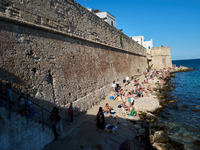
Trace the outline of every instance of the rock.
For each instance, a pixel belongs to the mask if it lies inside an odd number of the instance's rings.
[[[192,110],[195,112],[200,112],[200,110]]]
[[[165,99],[165,97],[161,95],[161,96],[158,97],[161,99]]]
[[[154,138],[154,142],[159,143],[165,143],[169,141],[169,138],[167,134],[166,134],[162,131],[157,131],[156,133],[155,131]]]
[[[154,136],[152,135],[149,136],[150,139],[150,143],[153,144],[155,142],[153,140]]]
[[[136,124],[134,124],[133,127],[137,129],[141,129],[142,127]]]
[[[162,115],[160,116],[164,119],[168,119],[169,118],[165,115]]]
[[[139,134],[145,134],[145,130],[146,129],[142,128],[138,130]]]
[[[173,110],[174,109],[178,109],[178,106],[176,105],[172,105]]]
[[[146,117],[145,115],[146,119],[151,119],[149,120],[153,119],[156,119],[157,117],[151,113],[146,113]]]
[[[184,144],[180,143],[181,142],[174,141],[170,139],[169,144],[171,144],[173,147],[173,149],[180,150],[184,150]]]
[[[158,150],[168,150],[173,149],[173,146],[171,144],[167,143],[153,143],[153,146]]]
[[[195,105],[192,107],[197,108],[199,108],[200,106],[200,105]]]
[[[152,120],[146,120],[152,123],[156,120],[154,119],[150,119]]]
[[[159,130],[165,131],[166,130],[166,126],[165,125],[160,123],[155,123],[157,124],[151,125],[151,129],[153,129],[157,131],[161,131]]]
[[[174,78],[175,76],[176,75],[172,74],[169,76]]]
[[[134,106],[136,111],[144,111],[153,112],[157,110],[160,106],[158,99],[156,99],[152,97],[144,97],[137,99],[135,102]]]
[[[190,106],[184,105],[183,104],[182,108],[188,108]]]

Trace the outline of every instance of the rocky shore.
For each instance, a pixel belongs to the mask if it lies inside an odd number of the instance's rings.
[[[184,145],[183,144],[176,141],[174,141],[171,139],[169,137],[166,132],[167,130],[164,124],[160,123],[155,121],[156,122],[152,122],[150,126],[150,141],[152,145],[155,149],[162,150],[172,150],[170,149],[182,150],[184,149]],[[194,70],[193,68],[183,67],[177,67],[173,69],[175,70],[170,71],[170,75],[165,78],[164,77],[164,82],[161,86],[161,84],[157,84],[157,88],[153,89],[158,92],[156,94],[159,101],[160,105],[167,105],[174,102],[173,100],[167,100],[170,99],[170,96],[165,93],[165,91],[172,91],[174,87],[172,85],[172,89],[170,86],[170,78],[174,78],[175,77],[174,73],[179,72],[185,72]],[[162,109],[161,109],[154,112],[154,115],[157,116]],[[163,118],[167,118],[167,116],[160,116]],[[176,99],[175,101],[177,101]]]
[[[61,134],[59,140],[51,143],[44,148],[46,150],[51,150],[55,149],[59,147],[60,150],[68,149],[72,150],[83,149],[97,149],[101,150],[105,149],[119,149],[120,144],[125,140],[129,140],[131,149],[156,149],[160,150],[171,149],[184,149],[184,145],[175,141],[171,140],[166,133],[166,127],[162,124],[156,123],[157,115],[162,109],[162,105],[165,105],[171,102],[164,100],[167,96],[163,91],[168,89],[167,82],[170,77],[174,77],[173,73],[181,71],[188,71],[192,69],[185,67],[177,67],[172,70],[170,74],[164,78],[160,77],[156,77],[148,80],[148,84],[144,84],[144,88],[149,84],[153,90],[150,92],[144,94],[144,97],[136,98],[134,105],[135,111],[138,111],[139,117],[135,116],[133,117],[129,116],[127,112],[123,112],[118,106],[122,104],[123,95],[121,100],[120,96],[115,100],[110,100],[110,96],[113,96],[114,92],[112,90],[101,102],[90,109],[85,113],[75,117],[75,122],[71,125],[64,123],[63,124],[64,131]],[[116,127],[115,129],[106,129],[102,131],[98,130],[96,126],[96,120],[95,120],[99,107],[104,107],[107,102],[115,110],[115,114],[105,114],[106,125],[110,125]],[[131,90],[134,86],[133,80],[126,87],[122,86],[123,89]],[[144,81],[146,75],[142,75],[138,77],[139,81]]]

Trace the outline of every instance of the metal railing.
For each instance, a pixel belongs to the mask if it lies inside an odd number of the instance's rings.
[[[12,117],[11,112],[15,112],[22,116],[22,117],[26,117],[27,121],[27,122],[32,121],[34,121],[42,124],[42,129],[44,130],[45,125],[50,127],[54,124],[55,120],[55,114],[44,108],[44,107],[39,105],[25,96],[2,83],[0,83],[0,107],[5,107],[6,113],[7,111],[8,119],[9,119]],[[52,119],[49,118],[51,117]],[[12,95],[12,99],[11,97]]]

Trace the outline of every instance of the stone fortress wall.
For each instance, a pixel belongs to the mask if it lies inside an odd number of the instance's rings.
[[[161,69],[165,68],[172,67],[171,52],[171,48],[169,47],[165,47],[161,46],[159,47],[153,47],[151,50],[151,64],[153,64],[153,67],[151,68],[156,69]]]
[[[0,80],[3,82],[12,82],[14,87],[24,92],[30,93],[32,98],[42,105],[51,109],[54,103],[62,108],[66,108],[70,102],[74,102],[74,106],[81,111],[86,110],[99,101],[110,91],[112,81],[117,79],[121,80],[128,75],[130,77],[140,73],[147,68],[145,49],[127,36],[101,19],[97,16],[89,11],[73,0],[0,0]]]

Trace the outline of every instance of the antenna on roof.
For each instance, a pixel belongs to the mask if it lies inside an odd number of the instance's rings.
[[[86,4],[85,8],[87,8],[87,0],[85,0],[85,6]]]

